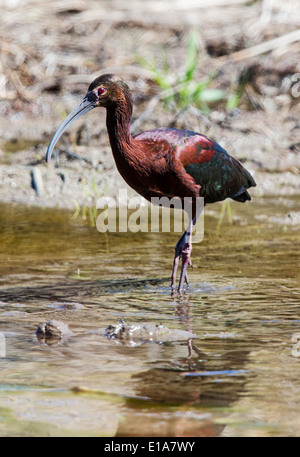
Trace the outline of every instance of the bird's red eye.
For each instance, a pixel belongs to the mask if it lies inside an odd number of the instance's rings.
[[[102,95],[105,91],[105,88],[101,87],[99,87],[97,91],[98,96]]]

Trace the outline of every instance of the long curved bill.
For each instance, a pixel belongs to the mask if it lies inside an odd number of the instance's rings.
[[[51,158],[52,153],[57,142],[61,136],[65,131],[74,121],[78,119],[89,111],[95,107],[95,99],[91,94],[87,94],[86,96],[77,107],[72,110],[72,111],[62,123],[57,130],[52,138],[47,150],[46,157],[46,161],[49,162]]]

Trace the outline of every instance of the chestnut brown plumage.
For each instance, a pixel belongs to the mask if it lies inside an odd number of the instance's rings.
[[[175,288],[176,275],[180,257],[182,262],[178,291],[182,292],[185,280],[187,283],[187,266],[191,264],[190,257],[192,246],[192,230],[198,216],[195,203],[197,197],[203,197],[205,204],[212,203],[230,198],[240,202],[244,202],[251,199],[247,189],[256,185],[254,179],[243,166],[214,141],[201,134],[190,131],[170,128],[160,128],[147,131],[132,136],[130,132],[130,126],[133,105],[130,91],[126,83],[115,75],[105,74],[95,79],[90,85],[86,95],[80,104],[74,109],[60,126],[54,135],[49,145],[46,158],[49,162],[55,145],[62,134],[72,122],[95,107],[106,107],[107,115],[106,122],[111,148],[118,170],[128,185],[150,202],[152,197],[177,197],[183,201],[188,196],[193,203],[189,226],[176,245],[172,276],[172,288]]]

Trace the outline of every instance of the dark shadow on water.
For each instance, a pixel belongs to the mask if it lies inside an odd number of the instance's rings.
[[[83,302],[88,298],[88,303],[93,303],[92,297],[98,297],[107,294],[111,294],[148,288],[150,286],[157,286],[168,283],[169,278],[158,278],[156,279],[125,279],[96,281],[79,281],[81,282],[67,280],[62,283],[56,283],[44,286],[28,287],[13,287],[0,291],[0,301],[9,302],[36,301],[41,300],[79,300]]]
[[[231,285],[225,286],[210,284],[198,284],[185,290],[181,297],[175,291],[174,295],[171,290],[169,277],[164,278],[132,279],[132,278],[109,280],[80,281],[72,280],[66,280],[63,282],[37,286],[11,287],[0,291],[0,301],[11,303],[12,302],[19,303],[25,301],[29,301],[33,302],[43,300],[64,300],[89,301],[87,302],[93,304],[93,297],[98,298],[104,295],[119,293],[126,293],[136,291],[142,291],[152,293],[156,293],[171,296],[180,303],[194,294],[198,294],[203,293],[208,294],[221,293],[235,288]]]

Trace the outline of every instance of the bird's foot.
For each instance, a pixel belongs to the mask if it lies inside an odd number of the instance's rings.
[[[187,271],[188,266],[193,268],[190,257],[192,246],[190,241],[186,241],[185,237],[182,237],[177,244],[175,250],[175,255],[173,264],[172,279],[171,286],[173,293],[176,289],[176,276],[179,263],[181,257],[182,263],[180,278],[179,283],[177,290],[178,293],[182,293],[185,282],[188,288],[189,286]]]

